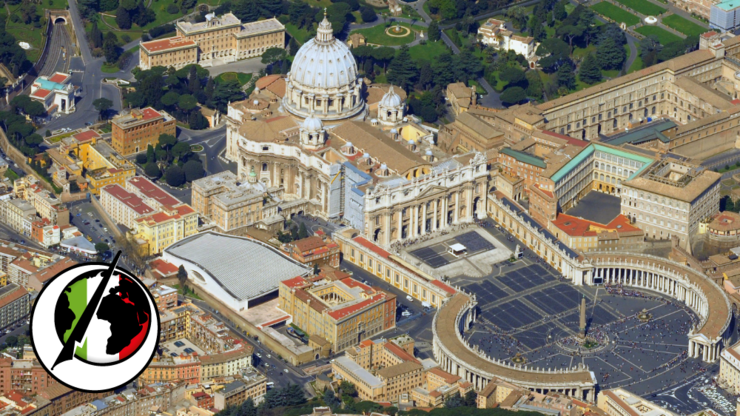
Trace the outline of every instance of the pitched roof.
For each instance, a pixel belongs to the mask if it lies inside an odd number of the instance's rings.
[[[523,163],[535,166],[544,169],[548,166],[545,161],[538,157],[525,152],[519,151],[509,148],[500,149],[500,153],[507,155]]]

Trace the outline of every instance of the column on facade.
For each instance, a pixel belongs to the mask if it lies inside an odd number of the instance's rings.
[[[455,193],[455,207],[453,219],[453,224],[457,224],[459,220],[460,206],[460,201],[459,195],[460,197],[460,193],[459,191]]]
[[[398,217],[398,221],[397,236],[397,240],[399,240],[399,241],[403,239],[402,231],[403,215],[403,211],[399,209],[398,211],[397,209]]]
[[[426,234],[427,230],[427,205],[425,202],[422,206],[422,234]]]

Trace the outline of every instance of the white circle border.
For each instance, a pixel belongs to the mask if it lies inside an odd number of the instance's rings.
[[[153,357],[158,345],[160,326],[158,310],[151,294],[138,278],[128,271],[116,268],[116,273],[121,273],[128,277],[134,276],[134,282],[146,292],[150,310],[154,312],[150,318],[150,327],[146,338],[139,349],[125,361],[110,365],[94,365],[75,359],[61,363],[52,370],[51,369],[63,346],[57,335],[53,317],[55,313],[56,303],[69,283],[82,274],[92,271],[109,269],[110,265],[103,263],[85,263],[63,271],[46,284],[37,298],[31,314],[31,326],[32,344],[38,360],[48,373],[58,381],[70,388],[88,392],[101,392],[113,390],[129,383],[135,379],[146,369]]]

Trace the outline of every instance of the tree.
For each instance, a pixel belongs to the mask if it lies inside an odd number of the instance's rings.
[[[106,34],[104,39],[103,46],[103,50],[105,57],[106,61],[110,64],[114,64],[118,59],[120,55],[120,49],[118,45],[118,41],[116,35],[111,31]]]
[[[658,53],[662,50],[662,46],[658,39],[655,35],[650,35],[640,40],[639,47],[640,55],[643,61],[644,66],[647,67],[657,63],[657,57]]]
[[[180,286],[184,287],[184,286],[187,282],[188,274],[183,265],[180,265],[178,269],[177,276],[179,283],[180,281]]]
[[[323,400],[325,404],[329,407],[333,409],[339,409],[341,405],[341,400],[337,399],[335,394],[333,390],[329,388],[326,388],[323,394]]]
[[[410,55],[409,49],[407,45],[403,45],[400,49],[398,54],[391,62],[388,68],[388,72],[387,77],[389,82],[402,88],[407,92],[413,85],[416,77],[418,73],[418,69],[415,62]]]
[[[536,55],[542,58],[538,62],[545,72],[550,73],[555,72],[560,66],[564,62],[569,59],[570,48],[567,43],[560,39],[556,38],[548,38],[540,44],[536,51]]]
[[[145,170],[145,174],[149,177],[155,179],[155,180],[161,177],[161,172],[159,168],[156,163],[147,163]]]
[[[299,228],[298,235],[299,239],[303,239],[308,237],[308,233],[306,227],[304,223],[301,223]]]
[[[115,20],[120,29],[127,30],[131,28],[132,23],[130,14],[128,10],[120,5],[116,11],[116,16]]]
[[[176,92],[174,91],[170,91],[168,92],[162,96],[161,101],[162,104],[167,107],[172,107],[177,105],[180,99],[180,95]]]
[[[499,74],[499,79],[508,83],[507,86],[520,86],[526,79],[524,71],[519,68],[515,67],[505,67]]]
[[[103,37],[102,33],[99,29],[96,21],[93,20],[90,35],[90,42],[93,48],[99,48],[103,46]]]
[[[197,102],[196,98],[192,95],[188,94],[180,95],[177,106],[184,112],[188,113],[197,107]]]
[[[173,135],[165,134],[160,134],[160,135],[158,139],[158,146],[168,151],[172,147],[177,143],[177,139]]]
[[[441,39],[441,32],[439,28],[439,26],[436,20],[432,20],[429,25],[428,30],[428,39],[435,42]]]
[[[18,343],[18,337],[14,335],[11,335],[6,338],[5,342],[8,346],[13,347]]]
[[[597,59],[593,53],[586,55],[586,57],[579,68],[578,77],[582,82],[589,84],[594,84],[602,80],[602,76],[601,71],[598,64]]]
[[[567,17],[567,12],[565,9],[565,3],[564,1],[560,1],[555,4],[555,5],[553,9],[553,16],[556,20],[561,21]]]
[[[449,397],[445,400],[444,405],[447,408],[453,408],[460,407],[464,406],[465,403],[462,397],[461,397],[459,393],[455,393],[455,394]]]
[[[477,393],[472,390],[467,393],[466,394],[464,398],[464,406],[467,407],[476,407],[477,403]]]
[[[176,165],[172,165],[167,171],[165,177],[167,184],[174,187],[178,187],[184,184],[186,179],[185,180],[185,175],[183,169]]]
[[[136,155],[136,162],[141,165],[145,165],[147,162],[147,155],[144,153],[140,153]]]
[[[110,247],[105,243],[101,242],[95,244],[95,249],[97,253],[101,255],[108,251],[109,251]]]
[[[200,130],[208,128],[210,125],[207,119],[198,111],[194,111],[189,114],[188,119],[188,124],[190,129],[195,130]]]
[[[624,47],[617,42],[614,38],[605,38],[598,46],[596,50],[596,58],[599,68],[606,70],[617,69],[622,68],[626,55]]]
[[[568,89],[571,89],[575,87],[575,77],[572,65],[568,62],[566,62],[560,66],[556,73],[558,84],[559,85]]]
[[[183,169],[187,182],[191,182],[198,179],[202,178],[204,175],[204,171],[202,163],[198,160],[194,159],[185,163]]]
[[[356,388],[354,384],[345,380],[343,380],[340,384],[340,389],[343,395],[347,395],[351,397],[353,397],[357,396],[357,392]]]
[[[526,72],[527,85],[526,92],[528,96],[538,100],[543,98],[543,84],[540,76],[539,71],[531,70]]]
[[[464,48],[459,54],[455,56],[456,60],[456,78],[460,81],[466,82],[472,79],[476,79],[483,73],[484,67],[479,58],[474,55],[471,48]]]
[[[520,87],[515,86],[513,87],[506,88],[500,96],[502,102],[507,105],[511,105],[516,104],[526,99],[526,94],[524,90]]]
[[[375,11],[372,7],[366,6],[361,9],[361,17],[363,21],[367,23],[376,21],[377,19],[377,15]]]
[[[99,112],[99,118],[103,120],[107,119],[107,114],[108,110],[112,108],[113,104],[111,100],[106,98],[102,97],[93,101],[93,105],[95,109]]]

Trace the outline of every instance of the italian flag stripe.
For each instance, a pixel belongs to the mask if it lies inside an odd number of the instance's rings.
[[[87,305],[89,299],[88,297],[92,295],[93,290],[88,290],[87,284],[89,280],[83,279],[70,286],[71,292],[66,294],[70,303],[70,308],[74,313],[76,317],[70,329],[65,332],[64,337],[65,343],[71,335]],[[76,350],[75,355],[83,359],[87,359],[87,340],[86,340],[82,347],[77,347]]]

